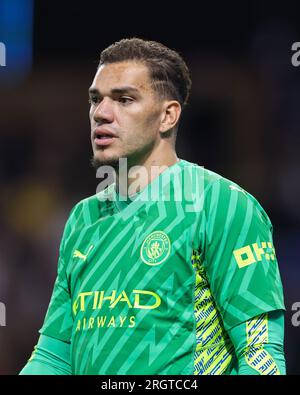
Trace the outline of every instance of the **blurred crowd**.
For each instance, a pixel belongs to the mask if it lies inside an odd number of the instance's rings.
[[[42,325],[55,278],[59,244],[64,224],[73,205],[81,199],[95,193],[97,185],[95,173],[90,164],[91,154],[87,91],[96,69],[94,58],[63,62],[52,59],[35,66],[29,76],[19,84],[0,87],[0,195],[0,301],[6,305],[6,327],[0,327],[0,374],[16,374],[26,362],[38,338],[38,330]],[[178,135],[177,148],[180,157],[202,165],[238,183],[258,199],[269,215],[274,227],[274,239],[285,291],[286,307],[286,352],[288,374],[300,374],[300,327],[293,327],[291,321],[291,305],[300,300],[299,280],[300,270],[297,250],[300,232],[300,135],[299,131],[300,69],[291,65],[293,35],[287,25],[273,23],[255,30],[242,57],[236,57],[202,49],[183,53],[192,73],[193,85],[190,103],[183,115]]]

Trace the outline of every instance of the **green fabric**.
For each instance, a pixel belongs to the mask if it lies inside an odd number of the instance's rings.
[[[163,172],[138,194],[132,202],[120,205],[114,201],[115,189],[114,183],[104,191],[80,202],[75,206],[67,222],[61,243],[57,278],[41,334],[70,344],[70,362],[73,374],[229,374],[235,365],[235,353],[228,331],[258,314],[284,308],[282,287],[272,240],[272,226],[265,212],[254,198],[235,184],[217,174],[189,162],[181,160]]]
[[[31,357],[23,369],[21,370],[20,375],[71,375],[70,354],[70,344],[64,342],[44,335],[41,335],[39,339],[38,344],[36,345]]]
[[[235,184],[225,179],[221,178],[209,185],[204,204],[206,217],[201,224],[204,236],[200,242],[202,246],[201,259],[213,294],[218,308],[222,316],[225,328],[227,330],[261,313],[284,308],[282,286],[272,239],[272,225],[267,215],[258,202],[249,194]]]
[[[230,374],[249,375],[286,375],[286,370],[284,352],[284,311],[278,310],[263,315],[259,317],[254,321],[253,319],[248,322],[248,327],[245,322],[238,325],[230,330],[229,334],[235,347],[235,351],[238,361],[238,371]],[[247,328],[251,327],[252,322],[255,326],[255,330],[259,332],[253,336],[251,341],[247,335]],[[265,320],[259,324],[259,319],[265,316]]]

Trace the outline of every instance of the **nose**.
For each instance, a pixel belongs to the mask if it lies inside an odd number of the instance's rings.
[[[96,107],[92,116],[95,122],[100,123],[112,123],[114,119],[113,107],[113,103],[111,102],[110,98],[107,97],[102,99],[100,103]]]

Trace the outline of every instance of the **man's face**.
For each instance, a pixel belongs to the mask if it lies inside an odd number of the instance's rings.
[[[131,61],[103,65],[98,69],[89,92],[91,107],[90,106],[91,140],[93,149],[94,159],[98,164],[115,164],[122,157],[126,157],[131,165],[140,164],[151,152],[159,138],[159,131],[162,115],[163,103],[151,86],[148,68],[142,63]]]

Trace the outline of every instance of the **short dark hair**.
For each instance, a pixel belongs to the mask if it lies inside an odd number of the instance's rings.
[[[187,103],[191,87],[191,81],[189,69],[179,53],[171,49],[156,41],[150,41],[138,38],[131,38],[118,41],[108,47],[101,52],[99,66],[106,64],[132,60],[142,62],[148,67],[154,90],[165,98],[178,100],[180,104],[184,107]]]

